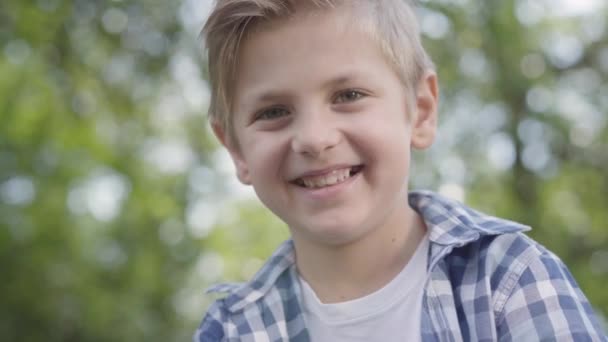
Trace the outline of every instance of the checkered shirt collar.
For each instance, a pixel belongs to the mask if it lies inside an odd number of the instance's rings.
[[[429,265],[432,269],[434,264],[454,248],[463,246],[476,240],[485,235],[496,235],[530,230],[530,227],[494,217],[484,215],[464,206],[460,203],[443,197],[430,191],[414,191],[409,193],[409,205],[421,214],[430,232],[431,252]],[[295,262],[295,253],[293,241],[289,239],[280,246],[252,279],[248,282],[240,284],[221,284],[207,289],[208,293],[223,292],[229,293],[225,300],[228,311],[236,312],[257,301],[265,295],[274,285],[279,277],[293,266]]]

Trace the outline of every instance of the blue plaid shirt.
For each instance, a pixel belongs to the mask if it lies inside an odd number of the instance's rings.
[[[516,223],[481,214],[462,205],[429,192],[411,192],[409,199],[410,205],[422,215],[429,230],[430,247],[428,268],[430,275],[424,290],[421,329],[422,341],[608,341],[590,305],[564,264],[552,253],[522,233],[530,228]],[[196,342],[227,341],[275,342],[280,341],[304,342],[310,340],[303,317],[293,243],[289,239],[277,249],[265,265],[250,282],[243,284],[229,284],[216,286],[209,292],[227,292],[226,296],[214,302],[208,311],[194,337]]]

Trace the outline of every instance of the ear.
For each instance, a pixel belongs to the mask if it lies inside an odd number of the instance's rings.
[[[412,147],[419,149],[424,149],[431,146],[435,138],[437,127],[438,91],[438,82],[436,73],[431,70],[425,72],[422,78],[418,83],[415,96],[416,100],[416,112],[413,117],[411,143]]]
[[[237,177],[241,183],[247,185],[251,185],[250,175],[247,164],[241,152],[240,148],[233,138],[228,134],[223,126],[217,122],[212,122],[211,125],[214,133],[218,139],[222,144],[228,151],[232,159],[236,169]]]

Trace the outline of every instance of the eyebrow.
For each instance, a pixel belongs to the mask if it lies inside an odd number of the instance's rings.
[[[368,79],[368,74],[363,71],[357,71],[347,70],[342,72],[336,76],[326,81],[322,84],[322,88],[333,88],[337,86],[345,85],[346,84],[360,82],[361,80]]]
[[[320,89],[328,89],[332,88],[357,81],[366,78],[366,75],[360,73],[355,75],[355,73],[351,72],[343,72],[334,77],[330,78],[322,83]],[[286,99],[293,96],[287,91],[281,90],[263,90],[256,94],[250,97],[251,103],[260,103],[275,102]]]

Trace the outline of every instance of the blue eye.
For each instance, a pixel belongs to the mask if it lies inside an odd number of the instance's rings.
[[[335,100],[336,103],[344,103],[353,102],[365,96],[361,91],[355,90],[350,89],[343,92],[339,93]]]
[[[285,116],[289,114],[289,111],[284,108],[278,107],[273,107],[261,111],[255,115],[255,120],[271,120],[279,118]]]

